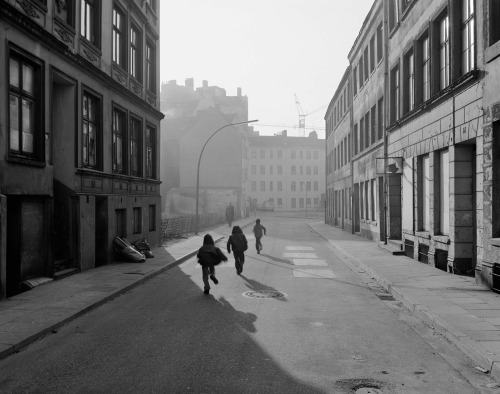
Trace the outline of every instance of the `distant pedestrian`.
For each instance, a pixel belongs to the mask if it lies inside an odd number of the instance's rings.
[[[214,284],[218,284],[218,280],[215,276],[215,266],[219,264],[222,261],[227,261],[227,258],[218,247],[216,247],[213,239],[211,235],[205,234],[203,241],[203,246],[199,250],[197,255],[199,264],[202,266],[202,270],[204,286],[204,294],[209,294],[210,286],[208,279],[210,277]]]
[[[234,226],[232,230],[232,235],[228,238],[227,245],[227,252],[231,254],[231,247],[235,260],[235,266],[237,274],[240,275],[243,270],[243,266],[245,258],[244,253],[248,248],[248,243],[246,238],[239,226]]]
[[[266,228],[262,225],[260,223],[260,219],[257,219],[253,231],[255,235],[256,241],[256,248],[258,255],[262,249],[262,245],[261,240],[262,236],[266,234]]]
[[[231,227],[234,217],[234,208],[231,202],[226,209],[226,221],[228,222],[228,226]]]

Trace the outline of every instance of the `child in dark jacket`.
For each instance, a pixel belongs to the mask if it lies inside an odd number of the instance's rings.
[[[203,241],[203,246],[199,250],[197,255],[199,264],[202,266],[202,270],[204,286],[204,293],[209,294],[210,287],[208,279],[209,277],[216,284],[218,284],[218,280],[215,276],[215,265],[217,265],[222,261],[227,261],[227,258],[218,247],[216,247],[212,237],[208,234],[205,234]]]
[[[256,241],[256,245],[257,253],[259,254],[262,249],[262,245],[261,240],[262,236],[266,234],[266,228],[262,225],[260,223],[260,219],[257,219],[253,231],[255,235]]]
[[[244,255],[244,251],[246,251],[248,247],[247,239],[239,226],[234,226],[232,230],[232,234],[229,238],[227,242],[227,249],[228,253],[231,253],[231,247],[234,255],[236,271],[239,276],[242,273],[245,256]]]

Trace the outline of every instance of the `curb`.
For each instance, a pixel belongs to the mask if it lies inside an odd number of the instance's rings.
[[[475,342],[466,337],[464,333],[455,330],[449,327],[449,323],[445,321],[422,306],[414,302],[395,287],[392,283],[376,272],[357,258],[351,255],[337,245],[310,225],[307,226],[337,250],[345,263],[356,273],[358,268],[363,269],[393,296],[396,300],[400,302],[409,310],[415,314],[418,318],[426,323],[451,342],[459,349],[481,367],[485,368],[496,379],[500,380],[500,363],[491,360],[480,351],[475,348]],[[355,261],[358,266],[354,265],[350,260]]]
[[[107,302],[122,295],[158,275],[178,265],[197,254],[198,249],[186,254],[168,264],[137,279],[137,281],[131,283],[121,288],[99,300],[87,306],[62,320],[47,327],[14,344],[6,344],[7,348],[0,352],[0,360],[10,355],[19,351],[30,344],[42,338],[46,335],[85,314],[97,308]],[[216,243],[219,242],[226,237],[222,236],[213,241]]]

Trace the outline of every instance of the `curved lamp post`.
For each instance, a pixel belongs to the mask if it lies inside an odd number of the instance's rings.
[[[202,157],[204,150],[208,143],[212,138],[216,134],[223,129],[227,127],[232,126],[256,122],[259,120],[249,120],[251,121],[246,121],[228,124],[225,125],[216,130],[207,140],[203,146],[199,158],[197,167],[197,171],[196,194],[196,215],[195,230],[195,234],[198,235],[199,219],[199,182],[200,166]]]

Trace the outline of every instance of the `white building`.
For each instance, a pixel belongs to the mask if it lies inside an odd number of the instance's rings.
[[[261,207],[264,203],[268,206],[273,206],[275,211],[299,211],[307,209],[319,209],[323,207],[322,201],[325,191],[325,141],[318,139],[315,132],[310,133],[309,137],[288,137],[285,130],[281,135],[271,136],[258,136],[249,138],[246,174],[246,195]]]

